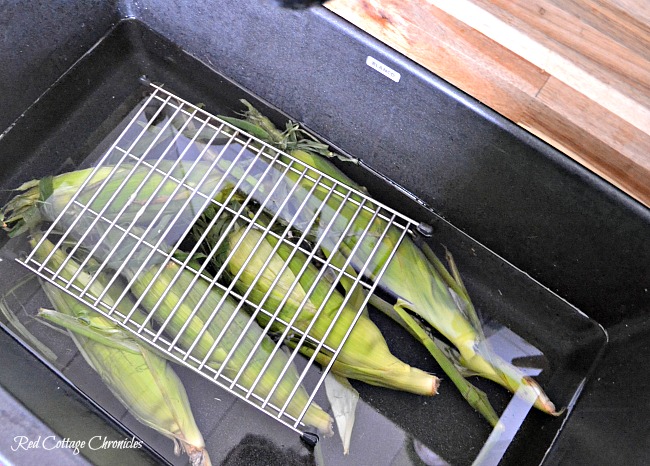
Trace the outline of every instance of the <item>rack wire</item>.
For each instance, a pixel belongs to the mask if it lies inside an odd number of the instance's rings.
[[[123,131],[88,174],[80,189],[63,196],[46,200],[42,210],[51,223],[30,254],[20,262],[48,282],[55,285],[167,355],[299,433],[306,432],[302,420],[403,237],[418,226],[415,221],[268,144],[152,83],[150,95],[135,108]],[[279,359],[284,364],[271,388],[263,388],[262,379]],[[347,288],[337,309],[326,308],[344,280]],[[291,318],[279,316],[280,310],[291,305],[296,294],[303,297]],[[278,387],[284,377],[295,381],[289,395],[278,396]],[[319,339],[312,332],[318,319],[332,320]],[[54,252],[42,253],[49,243],[66,252],[65,260],[56,262]],[[265,360],[253,381],[248,371],[263,352]],[[317,310],[310,299],[326,284],[328,289]],[[318,352],[329,355],[329,363],[319,371],[314,366]],[[254,285],[267,280],[268,292],[260,293]],[[308,325],[298,323],[308,311],[314,314]],[[343,323],[340,317],[352,307],[355,315]],[[311,351],[312,357],[297,356],[303,346]],[[337,327],[347,326],[341,338]],[[69,271],[74,257],[77,271]],[[301,264],[299,271],[288,264]]]

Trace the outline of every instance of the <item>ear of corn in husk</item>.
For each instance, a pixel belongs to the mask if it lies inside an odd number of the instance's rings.
[[[234,285],[243,293],[248,293],[249,299],[271,312],[277,312],[278,317],[300,330],[307,333],[313,338],[335,348],[339,346],[347,329],[351,326],[357,311],[344,304],[344,297],[336,290],[330,290],[332,285],[322,278],[318,279],[318,270],[299,252],[290,257],[291,248],[283,244],[276,248],[272,237],[261,233],[255,228],[247,229],[239,227],[232,230],[227,239],[232,256],[226,265],[232,275],[238,277]],[[426,395],[436,395],[439,382],[437,377],[412,367],[393,356],[379,330],[366,315],[362,314],[352,328],[351,332],[332,366],[333,373],[375,385]],[[325,366],[331,361],[331,354],[322,350],[315,356],[318,362]],[[309,357],[314,351],[310,345],[301,345],[299,349]],[[262,312],[257,316],[262,325],[267,325],[269,317]],[[275,323],[271,330],[284,331],[286,326]]]
[[[180,380],[166,360],[154,352],[140,345],[126,331],[54,285],[44,282],[43,288],[56,311],[42,310],[38,315],[69,330],[70,335],[86,361],[99,375],[110,390],[137,420],[173,440],[188,455],[192,465],[211,465],[200,430],[194,419],[186,392]]]
[[[238,383],[246,388],[256,383],[253,393],[264,401],[269,395],[271,404],[283,407],[298,378],[296,370],[281,351],[272,353],[274,346],[271,340],[263,334],[257,324],[248,325],[249,319],[231,298],[224,298],[219,290],[208,285],[205,279],[194,280],[192,292],[185,293],[194,274],[171,263],[158,275],[158,264],[145,263],[149,250],[144,247],[138,248],[137,240],[124,234],[122,230],[129,228],[132,220],[138,221],[138,229],[152,231],[151,242],[159,241],[166,230],[161,225],[153,229],[151,223],[160,217],[156,208],[160,205],[173,206],[166,196],[175,194],[176,183],[171,184],[172,190],[166,187],[167,180],[157,177],[145,177],[143,168],[129,166],[115,170],[110,167],[102,167],[78,196],[91,203],[94,211],[103,213],[121,229],[100,223],[91,225],[94,236],[91,252],[99,259],[116,258],[127,260],[119,266],[125,275],[132,280],[132,289],[148,310],[156,308],[155,319],[162,324],[168,317],[167,330],[174,339],[177,331],[180,345],[193,348],[193,356],[200,359],[208,358],[207,365],[218,371],[226,355],[232,353],[223,374],[239,374]],[[89,175],[90,171],[68,173],[54,178],[50,192],[43,194],[38,182],[33,182],[23,186],[25,192],[20,195],[20,211],[38,208],[44,219],[53,220],[58,217],[62,208]],[[331,418],[313,402],[307,409],[302,421],[317,428],[325,434],[331,434]],[[285,411],[296,419],[307,404],[308,397],[304,388],[299,385]],[[70,239],[79,240],[88,230],[76,228],[69,230]],[[210,175],[211,182],[200,187],[209,192],[221,175],[216,171]],[[244,369],[238,366],[250,353],[259,340],[261,343]],[[5,227],[11,232],[13,228],[21,229],[19,213],[14,222],[6,222]],[[93,198],[95,183],[102,183],[106,178],[109,183]],[[217,338],[222,332],[221,326],[229,321],[231,326],[217,345]],[[4,208],[5,212],[15,213],[17,201]],[[258,381],[259,370],[270,358],[270,363]],[[153,196],[162,196],[154,198],[141,213],[139,209]],[[64,227],[75,221],[74,215],[69,215]],[[242,339],[234,346],[238,335],[243,334]],[[153,258],[159,261],[162,255],[156,254]],[[148,287],[155,275],[156,283]],[[216,304],[223,306],[216,313]],[[142,272],[133,277],[135,269]],[[46,197],[46,201],[38,201],[39,197]],[[135,197],[135,189],[141,189]],[[194,343],[199,334],[203,336]],[[282,381],[277,380],[283,372]],[[198,183],[190,179],[187,183]],[[216,317],[209,317],[213,311]],[[198,173],[205,171],[199,168]]]
[[[394,247],[399,248],[382,276],[379,285],[401,301],[401,309],[407,309],[421,317],[453,343],[460,354],[460,362],[472,372],[501,384],[513,393],[522,388],[530,392],[536,398],[535,407],[552,415],[558,414],[553,404],[536,382],[496,354],[485,341],[468,294],[457,291],[464,288],[458,274],[452,277],[436,258],[426,257],[407,235],[397,246],[398,233],[391,228],[374,260],[376,264],[374,270],[379,270],[386,255],[381,253],[381,248],[387,251]],[[317,168],[342,184],[357,189],[361,188],[325,159],[314,154],[331,155],[321,148],[314,151],[287,134],[275,133],[268,128],[272,123],[263,117],[246,101],[247,110],[246,119],[249,123],[261,124],[271,137],[265,141],[281,149],[289,150],[292,156],[309,166]],[[363,263],[375,246],[373,241],[385,227],[385,222],[380,217],[372,221],[370,212],[362,211],[357,215],[345,205],[335,222],[353,221],[352,233],[346,237],[345,245],[349,251],[356,246],[359,253],[351,257],[353,266]],[[340,201],[340,197],[330,196],[327,201],[329,209],[321,209],[321,223],[329,222],[328,213],[333,216]],[[321,246],[326,255],[339,254],[333,247],[334,239],[320,238],[317,228],[313,233],[314,237],[321,240]],[[318,187],[313,192],[314,212],[319,202],[326,198],[327,191]],[[360,236],[354,233],[364,231],[370,222],[370,234],[365,236],[362,244],[357,245]],[[307,191],[313,187],[313,183],[303,178],[301,182]],[[373,279],[373,267],[369,269],[369,277]],[[332,185],[331,181],[325,179],[324,184]],[[288,174],[296,180],[296,175]]]
[[[194,281],[194,273],[171,262],[165,265],[157,264],[134,276],[129,268],[123,271],[131,282],[130,291],[134,293],[144,311],[152,312],[155,323],[165,326],[166,334],[172,339],[178,339],[178,346],[184,350],[192,349],[188,364],[205,360],[205,365],[216,371],[221,369],[224,375],[232,380],[238,375],[237,384],[247,390],[251,389],[255,397],[281,407],[287,404],[286,413],[296,420],[304,409],[302,423],[316,427],[324,435],[332,435],[332,419],[315,403],[308,404],[308,394],[300,384],[296,389],[298,377],[296,370],[282,351],[273,352],[274,344],[255,322],[249,323],[250,319],[233,300],[203,278]],[[62,252],[54,250],[53,244],[45,240],[37,250],[44,258],[51,254],[47,265],[54,270],[62,266],[66,258]],[[68,262],[69,266],[64,271],[63,278],[69,280],[76,275],[77,286],[83,289],[93,278],[86,273],[75,269],[73,262]],[[103,299],[107,305],[128,306],[121,311],[124,316],[129,315],[132,308],[128,302],[112,301],[121,297],[108,292]],[[133,321],[143,325],[147,316],[138,312],[132,316]],[[95,288],[94,283],[88,290],[95,296],[100,296],[103,290]],[[264,373],[260,375],[261,369],[269,361]],[[227,360],[225,367],[220,367]]]
[[[11,236],[16,236],[32,229],[43,221],[58,221],[57,229],[68,230],[82,240],[81,245],[90,249],[103,240],[108,222],[116,222],[125,229],[140,226],[148,231],[145,239],[152,242],[158,241],[158,231],[167,231],[163,244],[174,244],[198,212],[202,210],[205,202],[203,196],[194,196],[194,188],[203,195],[214,195],[218,199],[224,192],[213,193],[222,180],[221,173],[207,162],[175,161],[162,160],[154,167],[146,163],[124,163],[118,166],[110,165],[73,171],[25,183],[17,189],[18,193],[2,209],[0,216],[3,229]],[[65,215],[59,218],[59,214],[67,207]],[[68,206],[73,197],[77,202]],[[80,215],[82,209],[87,210],[86,214]]]
[[[208,359],[206,365],[215,370],[220,370],[223,363],[227,361],[222,373],[232,381],[237,377],[238,384],[248,390],[255,384],[253,391],[259,398],[268,399],[275,407],[282,407],[288,401],[286,412],[296,418],[307,404],[308,396],[302,385],[291,395],[298,382],[298,373],[283,351],[274,351],[275,345],[255,322],[249,323],[249,318],[232,298],[224,295],[220,289],[209,284],[204,277],[194,281],[195,273],[180,268],[176,263],[168,263],[156,278],[153,269],[134,278],[132,290],[142,301],[143,306],[149,308],[157,307],[156,315],[159,323],[171,317],[167,325],[168,332],[173,335],[180,334],[179,344],[183,347],[189,347],[196,342],[191,355],[198,360]],[[311,402],[301,422],[315,427],[325,435],[332,435],[332,419],[317,404]],[[197,341],[196,334],[203,328],[207,329]],[[185,294],[189,286],[191,291]],[[180,331],[187,324],[187,329]]]
[[[396,247],[397,251],[381,277],[380,286],[391,293],[398,300],[398,314],[402,322],[404,316],[399,310],[408,309],[421,317],[452,342],[460,353],[460,363],[471,372],[500,384],[514,393],[521,388],[533,394],[537,408],[550,414],[557,414],[554,406],[536,382],[499,356],[492,350],[483,337],[478,318],[472,314],[473,308],[459,275],[451,276],[438,260],[436,268],[408,236],[399,241],[399,232],[391,227],[372,259],[375,265],[369,268],[369,276],[373,278],[373,271],[381,268],[390,250]],[[344,247],[333,253],[332,239],[322,238],[323,250],[327,256],[341,253],[348,258],[344,251],[358,246],[357,253],[352,258],[352,263],[362,264],[369,256],[375,245],[374,241],[385,227],[385,221],[379,217],[372,220],[370,212],[362,211],[355,217],[353,212],[345,206],[342,211],[342,216],[347,219],[354,218],[352,231],[361,232],[370,224],[370,234],[365,235],[362,243],[356,246],[360,235],[351,234],[347,236]],[[351,180],[326,160],[302,150],[293,150],[292,155],[308,165],[313,165],[348,186]],[[467,392],[468,386],[458,386],[462,393],[470,395],[473,399],[472,406],[482,405],[479,409],[493,425],[494,413],[482,392],[474,388]],[[448,374],[457,385],[462,384],[457,374]],[[452,367],[434,354],[437,360],[451,371]],[[432,351],[436,351],[428,342],[426,346]],[[335,204],[336,200],[331,200],[329,204]],[[330,213],[336,205],[331,205]],[[328,216],[322,215],[325,222]],[[358,188],[352,181],[352,187]]]

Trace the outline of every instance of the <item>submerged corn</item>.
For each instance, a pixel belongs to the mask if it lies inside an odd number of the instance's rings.
[[[228,238],[232,257],[227,265],[232,275],[237,277],[236,286],[242,294],[248,291],[250,300],[263,306],[269,312],[278,312],[278,317],[287,322],[293,321],[293,326],[302,331],[308,331],[309,336],[334,348],[338,347],[356,315],[357,310],[344,303],[344,297],[336,290],[330,290],[332,284],[323,278],[318,279],[318,271],[312,264],[306,263],[307,259],[300,251],[289,259],[291,248],[282,243],[274,252],[274,239],[268,235],[264,235],[256,229],[235,228]],[[410,366],[392,355],[380,331],[365,313],[360,316],[332,366],[332,370],[339,375],[375,385],[402,390],[424,395],[435,395],[440,381],[437,377]],[[315,358],[324,366],[330,362],[331,354],[322,350]],[[314,349],[308,344],[300,346],[300,350],[310,356]],[[267,324],[268,316],[261,311],[257,318],[263,326]],[[278,324],[272,328],[276,331],[281,331],[285,328]]]
[[[191,465],[211,465],[201,433],[193,417],[189,401],[181,381],[164,358],[136,342],[127,332],[59,288],[49,283],[44,283],[43,288],[56,311],[42,310],[40,316],[69,330],[70,335],[86,361],[99,375],[110,390],[137,420],[176,442],[176,454],[180,447],[189,457]],[[37,256],[43,261],[48,253],[45,248],[37,251]],[[70,261],[71,276],[77,269]]]
[[[191,354],[195,360],[206,361],[206,365],[216,371],[220,370],[229,379],[235,381],[247,391],[252,388],[255,395],[264,400],[268,399],[275,407],[282,407],[288,402],[286,412],[296,420],[308,401],[307,391],[298,384],[297,369],[291,364],[283,351],[273,352],[275,345],[269,337],[263,334],[262,329],[245,314],[234,300],[203,278],[194,281],[195,273],[180,268],[176,263],[168,263],[157,277],[155,269],[134,277],[132,292],[141,299],[143,307],[151,309],[157,307],[155,317],[160,325],[170,318],[166,328],[169,334],[179,336],[179,344],[186,349],[195,344]],[[332,435],[332,418],[312,401],[302,419],[303,423],[313,426],[326,435]],[[184,332],[180,332],[183,325],[188,325]],[[297,384],[298,388],[289,400]],[[189,294],[184,292],[191,286]],[[260,374],[265,364],[267,368]],[[206,330],[198,337],[202,329]],[[226,323],[232,319],[227,328]]]
[[[146,167],[129,165],[122,167],[102,167],[81,191],[81,186],[90,174],[90,169],[67,173],[43,182],[30,182],[20,187],[21,193],[3,208],[6,231],[20,234],[27,228],[32,229],[42,221],[57,219],[72,195],[91,206],[91,211],[100,212],[116,226],[100,222],[87,224],[75,220],[75,215],[68,215],[62,225],[77,225],[68,231],[68,238],[77,241],[85,235],[88,247],[100,262],[112,257],[110,266],[118,268],[133,282],[131,290],[141,302],[144,309],[153,312],[154,322],[166,326],[167,335],[185,349],[193,348],[190,361],[205,361],[205,365],[235,381],[237,385],[252,393],[251,399],[281,407],[286,405],[286,414],[295,420],[306,409],[302,422],[315,427],[327,435],[331,434],[332,418],[313,402],[308,407],[307,391],[300,385],[294,390],[298,380],[297,371],[282,351],[274,351],[275,345],[249,317],[228,297],[204,278],[193,280],[195,274],[170,262],[158,273],[161,256],[156,253],[154,262],[146,262],[149,248],[139,244],[135,238],[123,233],[134,221],[138,232],[148,230],[152,233],[147,239],[153,243],[166,239],[165,235],[177,225],[160,222],[166,212],[182,207],[186,210],[184,222],[196,213],[196,205],[186,202],[189,189],[154,173],[149,177]],[[185,185],[198,187],[205,193],[213,191],[221,176],[217,169],[204,178],[208,166],[200,161],[185,180]],[[178,180],[187,167],[182,162],[175,167]],[[25,223],[26,213],[38,217],[38,221]],[[44,243],[39,248],[52,251],[51,244]],[[95,291],[95,296],[103,296],[102,291]],[[228,355],[226,367],[220,367]],[[240,365],[247,360],[246,367]]]
[[[154,166],[147,163],[126,163],[116,166],[109,165],[73,171],[25,183],[17,188],[18,194],[5,205],[0,213],[0,225],[12,237],[34,229],[44,221],[58,221],[57,230],[67,230],[81,241],[81,245],[90,249],[102,241],[110,222],[115,222],[124,229],[138,228],[149,231],[145,239],[152,242],[159,241],[158,231],[168,231],[163,243],[170,245],[178,240],[180,232],[203,207],[205,195],[212,195],[222,179],[221,173],[208,163],[179,160],[173,161],[163,160]],[[221,192],[214,195],[219,198]]]
[[[254,395],[253,399],[265,400],[274,406],[281,407],[287,403],[286,413],[295,420],[306,407],[302,423],[316,427],[324,435],[332,435],[332,418],[315,403],[308,404],[309,398],[305,388],[297,384],[298,376],[297,371],[282,351],[273,352],[275,345],[256,323],[251,321],[233,299],[223,294],[219,288],[212,286],[204,277],[194,281],[194,273],[170,262],[159,272],[158,266],[150,268],[135,276],[125,271],[132,283],[130,289],[139,300],[144,312],[150,312],[158,325],[165,325],[166,335],[171,339],[178,338],[178,346],[184,350],[192,349],[188,363],[196,365],[198,361],[205,361],[205,365],[233,380],[238,376],[237,384]],[[111,287],[111,294],[105,294],[103,300],[108,306],[117,305],[124,317],[130,313],[129,302],[118,301],[120,294]],[[77,286],[83,288],[91,282],[91,277],[83,272],[77,273],[71,266],[63,277],[70,279],[76,274]],[[65,257],[55,252],[48,261],[48,266],[55,270],[64,264]],[[46,241],[37,250],[46,257],[53,249],[53,245]],[[137,312],[131,317],[134,322],[143,324],[146,318],[145,314]],[[91,286],[89,290],[95,296],[100,296],[103,290]],[[269,362],[263,374],[259,372]],[[252,355],[246,364],[242,364]]]
[[[537,408],[550,414],[558,414],[553,404],[536,382],[496,354],[485,341],[471,302],[458,273],[450,274],[429,249],[426,255],[408,235],[398,243],[400,235],[395,228],[391,227],[372,258],[373,264],[365,274],[372,279],[385,263],[390,250],[397,247],[394,257],[388,264],[379,282],[380,288],[392,294],[402,308],[417,314],[454,344],[459,353],[459,362],[471,372],[494,381],[512,391],[525,390],[533,396]],[[332,259],[341,256],[349,259],[353,268],[359,270],[370,256],[376,245],[376,240],[387,227],[386,221],[379,216],[374,218],[371,211],[361,209],[358,213],[352,204],[343,205],[341,211],[337,210],[342,202],[342,196],[328,195],[330,188],[343,193],[347,187],[363,191],[360,187],[327,160],[315,154],[333,155],[318,143],[307,140],[297,141],[293,128],[283,133],[245,101],[248,108],[246,123],[257,125],[267,133],[265,141],[281,149],[290,151],[291,155],[309,167],[316,168],[336,180],[340,185],[326,179],[320,181],[328,187],[318,186],[312,191],[317,174],[307,170],[308,176],[300,179],[296,173],[289,172],[288,177],[301,184],[304,189],[295,191],[297,205],[307,199],[304,218],[318,211],[321,226],[333,221],[335,231],[343,231],[349,221],[353,223],[340,248],[336,246],[336,236],[323,235],[321,230],[314,228],[309,232],[313,241],[320,243],[323,253]],[[321,202],[326,202],[325,208],[318,208]],[[229,119],[234,124],[241,120]],[[284,158],[285,163],[290,163],[290,159]],[[453,259],[449,266],[454,269]],[[356,248],[355,254],[350,253]]]

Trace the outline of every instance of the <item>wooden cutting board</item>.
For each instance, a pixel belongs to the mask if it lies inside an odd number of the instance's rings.
[[[329,0],[324,6],[433,72],[551,144],[646,205],[650,207],[650,4],[648,0]]]

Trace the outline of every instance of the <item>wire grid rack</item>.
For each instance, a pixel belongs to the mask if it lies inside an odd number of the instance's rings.
[[[417,223],[329,176],[151,83],[151,93],[133,112],[125,128],[89,173],[81,187],[65,197],[47,199],[42,208],[51,223],[28,256],[18,260],[49,283],[60,288],[162,352],[301,434],[305,432],[304,416],[401,241]],[[328,356],[320,371],[311,369],[319,352]],[[324,246],[335,252],[348,243],[346,254],[320,254]],[[295,303],[295,296],[302,296],[296,310],[287,314],[280,311]],[[392,248],[387,252],[384,239],[390,235]],[[308,348],[310,357],[298,356],[300,349]],[[292,385],[288,392],[279,388],[284,382]],[[228,267],[238,257],[239,269]],[[341,283],[346,280],[347,292],[341,294]],[[302,319],[306,312],[313,313],[311,321]],[[259,283],[266,283],[266,291],[259,291]],[[203,230],[194,227],[203,218]],[[196,253],[202,253],[202,261],[196,262]]]

